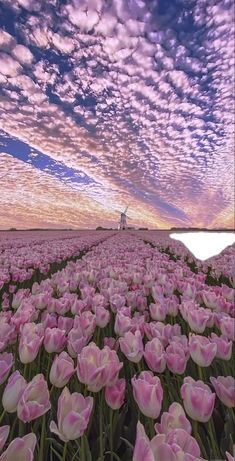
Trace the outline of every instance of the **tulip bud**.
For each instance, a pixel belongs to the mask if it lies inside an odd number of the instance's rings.
[[[123,405],[124,401],[125,393],[126,383],[125,379],[119,379],[114,385],[105,387],[105,399],[108,406],[114,410],[118,409]]]
[[[3,407],[8,413],[12,413],[16,411],[18,403],[27,385],[27,383],[23,376],[21,375],[19,371],[15,371],[10,377],[6,386],[3,393],[2,401]]]

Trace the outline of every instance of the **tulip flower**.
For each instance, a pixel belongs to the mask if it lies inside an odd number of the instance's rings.
[[[58,400],[57,419],[58,425],[53,421],[51,421],[50,426],[50,430],[57,435],[63,442],[67,442],[71,440],[75,440],[83,435],[87,428],[92,410],[93,404],[93,397],[84,397],[83,395],[76,392],[70,393],[67,387],[65,387],[62,392]]]
[[[134,376],[131,380],[133,391],[133,395],[136,402],[141,412],[146,416],[155,419],[159,416],[161,409],[163,397],[163,391],[160,380],[156,375],[155,377],[151,371],[142,371],[138,377]]]
[[[219,323],[220,329],[222,334],[230,340],[235,341],[235,325],[234,318],[227,316],[222,316],[224,317],[220,318]]]
[[[51,407],[48,388],[43,374],[38,374],[29,382],[24,391],[18,403],[17,410],[17,414],[19,419],[23,421],[24,423],[29,422],[41,416],[47,412]]]
[[[202,367],[206,367],[210,366],[217,353],[217,344],[213,343],[207,338],[203,336],[193,334],[189,336],[189,351],[192,358],[194,362],[198,365]]]
[[[74,320],[73,318],[67,317],[59,316],[58,321],[58,328],[66,331],[66,335],[73,327]]]
[[[6,451],[4,451],[0,457],[0,461],[18,461],[16,460],[25,461],[33,461],[34,457],[34,452],[36,445],[37,441],[37,437],[34,433],[30,433],[21,438],[17,438],[12,441],[8,447]]]
[[[68,336],[67,348],[69,353],[71,357],[76,358],[78,354],[82,351],[83,347],[87,345],[90,340],[90,336],[86,336],[85,332],[82,330],[81,326],[77,326],[76,328],[72,328],[69,333]]]
[[[106,386],[105,389],[105,399],[108,406],[114,410],[118,409],[123,405],[124,401],[125,394],[126,382],[124,378],[117,380],[116,383],[111,386]]]
[[[139,330],[136,330],[134,334],[130,331],[124,334],[124,336],[119,339],[120,348],[122,352],[131,362],[138,363],[141,359],[143,355],[144,350],[143,345],[142,338],[141,334]]]
[[[172,341],[168,347],[167,347],[165,355],[166,359],[167,366],[172,373],[181,374],[183,374],[186,368],[187,362],[187,349],[185,353],[185,351],[184,347],[180,343]]]
[[[15,371],[9,378],[6,386],[3,393],[2,400],[3,407],[8,413],[12,413],[16,411],[18,403],[27,385],[27,383],[23,376],[21,375],[19,371]]]
[[[166,366],[165,353],[164,349],[161,342],[158,338],[153,338],[152,340],[147,342],[145,346],[144,357],[145,360],[149,368],[154,372],[162,373],[164,371]]]
[[[131,326],[131,319],[130,317],[125,315],[121,312],[118,312],[115,317],[114,330],[117,336],[124,336],[124,334],[130,330]]]
[[[59,388],[63,388],[68,382],[75,371],[74,367],[74,363],[72,359],[67,352],[64,351],[55,357],[51,367],[49,378],[52,385]]]
[[[8,437],[10,430],[10,426],[8,425],[4,425],[6,426],[1,426],[0,429],[0,453],[2,449],[3,448]]]
[[[217,378],[213,377],[210,377],[210,380],[215,390],[216,394],[220,400],[221,400],[224,405],[230,408],[235,407],[235,379],[231,376],[218,376]]]
[[[209,386],[203,383],[203,381],[196,381],[190,377],[186,377],[182,386],[181,387],[181,397],[182,397],[185,410],[189,417],[196,421],[203,422],[208,422],[212,414],[214,408],[215,398],[215,394],[211,390]]]
[[[117,355],[115,351],[110,349],[107,345],[102,350],[98,348],[94,342],[91,342],[89,345],[83,348],[77,359],[77,374],[79,381],[87,385],[89,390],[93,392],[99,392],[104,386],[109,385],[113,385],[117,381],[119,372],[123,365],[124,364],[120,363]]]
[[[110,319],[110,313],[108,310],[101,306],[99,306],[95,308],[95,313],[96,323],[98,327],[103,328],[109,323]]]
[[[183,429],[191,435],[192,429],[191,425],[189,421],[186,417],[183,407],[179,404],[180,403],[175,402],[170,405],[168,412],[164,412],[161,417],[161,422],[155,424],[155,428],[156,432],[161,434],[162,433],[167,434],[173,429]]]
[[[167,434],[159,434],[153,437],[151,441],[150,441],[145,432],[144,426],[138,421],[137,426],[136,441],[134,449],[133,461],[194,461],[200,461],[200,449],[197,442],[189,433],[182,429],[174,429]]]
[[[218,336],[214,333],[211,333],[210,340],[211,342],[216,344],[217,345],[217,349],[216,356],[217,357],[224,360],[228,361],[231,359],[232,353],[232,341],[229,341],[226,337],[222,336]]]
[[[45,350],[49,353],[57,352],[61,352],[63,349],[66,343],[66,334],[65,330],[61,330],[58,328],[46,328],[45,333],[44,340],[44,344]]]
[[[160,321],[164,321],[166,317],[167,313],[167,310],[166,305],[162,304],[155,303],[151,303],[149,307],[150,315],[153,320]]]
[[[9,374],[13,364],[14,360],[13,355],[12,353],[3,352],[1,353],[0,354],[0,385],[6,380]]]

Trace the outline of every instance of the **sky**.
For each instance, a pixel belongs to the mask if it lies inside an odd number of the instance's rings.
[[[116,227],[120,213],[128,205],[128,225],[154,228],[189,227],[234,228],[234,69],[234,0],[0,0],[0,228],[93,228],[97,226]]]

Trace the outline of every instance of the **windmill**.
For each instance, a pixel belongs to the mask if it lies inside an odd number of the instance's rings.
[[[126,221],[127,216],[126,214],[127,210],[129,207],[129,205],[128,205],[123,212],[120,213],[119,230],[125,230],[127,227],[127,219]],[[130,218],[128,217],[128,219],[132,219]]]

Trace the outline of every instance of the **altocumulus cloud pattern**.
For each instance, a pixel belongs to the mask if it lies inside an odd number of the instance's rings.
[[[76,0],[65,1],[48,0],[0,0],[0,227],[90,227],[101,224],[112,227],[117,219],[116,209],[120,210],[130,203],[129,214],[134,225],[146,225],[150,228],[180,226],[233,227],[233,161],[233,33],[234,11],[232,0]]]

